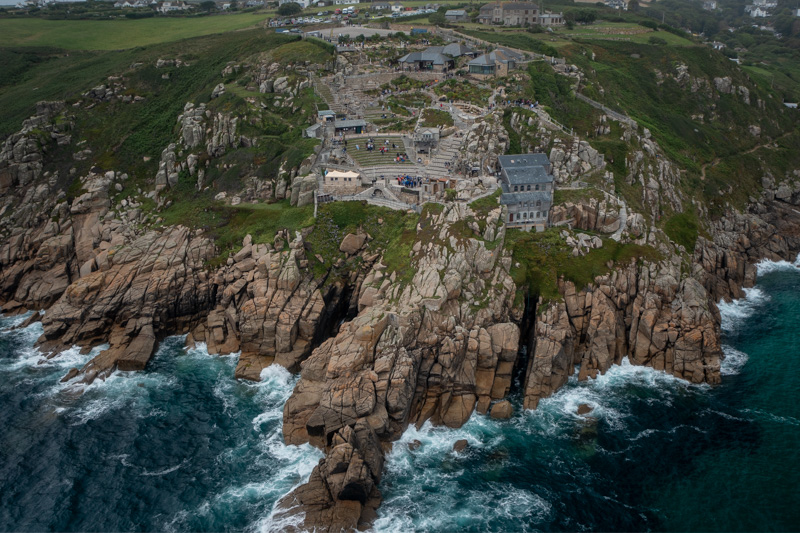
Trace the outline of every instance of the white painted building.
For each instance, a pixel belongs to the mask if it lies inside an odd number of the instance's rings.
[[[192,6],[184,3],[183,1],[178,2],[174,2],[168,1],[162,3],[158,8],[158,12],[165,13],[174,12],[187,10],[192,9]]]
[[[283,5],[289,3],[296,3],[302,7],[304,9],[310,7],[312,0],[279,0],[279,5]]]

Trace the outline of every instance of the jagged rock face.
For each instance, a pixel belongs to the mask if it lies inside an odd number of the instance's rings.
[[[65,106],[62,101],[50,102],[44,101],[37,103],[37,111],[35,115],[24,121],[22,130],[7,137],[0,148],[0,195],[5,195],[15,187],[25,187],[39,180],[43,167],[42,142],[49,138],[54,140],[59,144],[68,144],[71,137],[62,130],[68,127],[67,123],[59,125],[53,123],[53,119],[64,110]],[[43,132],[46,138],[36,134],[36,130]]]
[[[457,162],[459,171],[469,174],[469,168],[478,167],[483,163],[482,172],[487,168],[495,168],[497,161],[497,157],[504,154],[508,148],[510,140],[502,122],[502,113],[496,112],[490,114],[475,122],[470,128],[466,135],[464,146],[465,160]],[[465,163],[469,165],[468,169]]]
[[[214,247],[206,238],[194,236],[187,228],[177,227],[161,232],[151,231],[126,246],[110,250],[97,271],[88,274],[69,285],[60,299],[49,309],[42,322],[44,331],[39,343],[45,351],[59,352],[72,346],[92,346],[108,341],[110,348],[102,352],[82,369],[88,382],[98,375],[106,375],[116,368],[123,370],[142,370],[156,348],[156,340],[171,332],[183,330],[194,320],[198,311],[208,308],[213,295],[213,288],[203,270],[204,261],[213,255]]]
[[[642,187],[642,203],[647,208],[652,219],[659,219],[665,206],[676,212],[683,212],[683,202],[678,185],[680,181],[680,171],[664,154],[660,147],[652,138],[648,129],[644,127],[644,132],[641,136],[636,130],[628,125],[623,125],[623,137],[626,142],[636,141],[642,150],[635,150],[627,157],[626,164],[628,174],[625,180],[630,184],[639,183]]]
[[[213,157],[219,157],[224,154],[226,149],[238,145],[239,140],[236,136],[236,129],[238,118],[232,118],[230,114],[220,113],[213,116],[213,124],[211,133],[207,145],[207,153]]]
[[[186,147],[192,149],[202,144],[205,139],[205,129],[204,124],[205,120],[210,113],[206,112],[205,104],[201,104],[196,107],[191,103],[187,103],[184,108],[184,113],[177,118],[181,126],[181,139]]]
[[[596,151],[588,142],[571,139],[564,141],[556,139],[550,153],[549,158],[553,168],[552,172],[557,183],[562,184],[570,182],[582,175],[596,169],[601,169],[605,167],[605,161],[603,155]]]
[[[625,221],[620,221],[620,211],[618,206],[607,200],[599,200],[593,198],[586,202],[574,203],[570,202],[552,207],[550,217],[551,223],[556,226],[569,223],[571,227],[588,231],[596,231],[602,233],[612,233],[618,230]]]
[[[414,279],[405,285],[396,281],[395,274],[387,277],[384,265],[376,264],[360,284],[359,315],[341,328],[337,335],[321,344],[302,365],[301,378],[284,409],[284,434],[287,443],[311,442],[327,450],[328,455],[315,470],[308,484],[298,489],[286,500],[289,514],[305,514],[305,527],[330,527],[329,517],[335,516],[351,525],[357,524],[364,510],[363,496],[377,479],[374,468],[360,476],[358,496],[332,489],[330,466],[339,455],[336,435],[351,428],[368,427],[383,443],[398,438],[410,422],[420,425],[427,420],[452,427],[462,426],[479,404],[485,413],[491,402],[508,394],[519,343],[519,327],[511,320],[518,320],[522,310],[513,310],[514,285],[509,275],[510,260],[500,254],[501,245],[490,252],[481,240],[460,233],[469,207],[457,204],[420,222]],[[502,241],[505,232],[496,228],[491,231]],[[362,471],[351,461],[344,469]]]
[[[633,364],[649,366],[695,383],[719,383],[720,377],[719,312],[700,283],[692,277],[680,281],[680,259],[658,263],[631,264],[608,275],[597,278],[592,286],[579,290],[570,282],[562,283],[563,302],[550,303],[536,324],[536,341],[525,384],[525,407],[535,409],[540,399],[548,396],[564,384],[576,365],[580,365],[579,379],[593,378],[628,356]]]
[[[331,293],[328,306],[319,288],[323,280],[315,279],[308,269],[302,236],[298,234],[288,251],[274,251],[272,246],[246,243],[242,250],[233,257],[228,266],[218,271],[213,279],[217,297],[207,317],[192,332],[186,342],[206,342],[209,353],[232,353],[242,351],[236,371],[237,377],[258,381],[262,369],[275,362],[295,372],[309,354],[325,328],[331,309],[338,305],[338,296]],[[289,235],[279,235],[278,240]]]
[[[755,262],[761,259],[777,260],[794,260],[800,252],[800,213],[795,209],[800,203],[800,195],[787,196],[785,201],[775,198],[775,189],[764,189],[762,202],[753,206],[750,213],[744,214],[733,211],[712,225],[713,241],[702,237],[698,239],[693,258],[694,270],[693,274],[716,301],[740,298],[744,296],[743,288],[753,287],[756,277]]]

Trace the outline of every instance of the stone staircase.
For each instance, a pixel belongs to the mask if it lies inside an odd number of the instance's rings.
[[[446,178],[452,176],[445,164],[450,162],[453,167],[459,155],[464,138],[457,138],[454,134],[441,140],[430,163],[425,167],[426,175],[432,178]]]
[[[422,176],[421,169],[418,165],[402,164],[393,164],[391,165],[383,165],[370,167],[361,169],[361,175],[368,179],[378,179],[385,178],[394,179],[398,176],[403,175]]]
[[[315,79],[314,82],[317,93],[323,98],[330,109],[337,113],[344,113],[344,106],[338,103],[337,99],[334,95],[327,83],[323,80]]]

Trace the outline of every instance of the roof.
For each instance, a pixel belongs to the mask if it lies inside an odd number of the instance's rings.
[[[552,203],[552,193],[548,191],[529,191],[531,192],[517,193],[508,193],[504,192],[500,197],[500,202],[502,205],[515,204],[523,202],[533,202],[540,201],[544,203]]]
[[[516,52],[506,48],[499,48],[491,54],[499,54],[505,57],[501,57],[501,59],[509,59],[518,60],[522,58],[522,54]]]
[[[360,176],[360,174],[356,172],[352,171],[342,171],[333,170],[325,172],[325,177],[329,177],[332,178],[336,177],[341,178],[355,178]]]
[[[469,47],[463,44],[459,43],[452,43],[443,47],[441,52],[450,56],[455,57],[459,57],[463,55],[473,54],[476,52]]]
[[[523,168],[533,166],[550,166],[550,161],[546,154],[542,153],[530,153],[528,154],[504,155],[498,157],[498,161],[503,169],[516,168]]]
[[[442,65],[453,60],[451,58],[440,53],[428,52],[413,52],[399,59],[399,62],[404,63],[427,62],[431,62],[435,65]]]
[[[534,9],[538,10],[538,5],[534,3],[530,2],[507,2],[502,4],[503,9],[515,9],[513,10],[522,9]]]
[[[445,14],[445,16],[466,16],[467,14],[465,10],[447,10]]]
[[[317,112],[318,116],[331,116],[331,115],[335,116],[335,111],[331,110],[321,110]]]
[[[474,59],[467,64],[470,65],[478,65],[482,66],[487,65],[494,65],[497,63],[506,63],[517,60],[520,56],[517,54],[508,54],[507,51],[501,50],[497,50],[488,54],[484,54]]]
[[[536,167],[503,169],[504,176],[507,177],[509,183],[513,185],[526,184],[549,183],[553,181],[553,176],[547,173],[546,169],[541,166],[534,166]]]
[[[366,121],[361,119],[348,119],[346,120],[340,120],[334,121],[335,128],[343,128],[356,127],[360,126],[362,127],[366,126]]]
[[[321,128],[323,126],[320,124],[315,124],[305,129],[308,132],[315,132]]]
[[[484,54],[472,60],[468,64],[468,66],[492,66],[496,63],[490,56],[490,54]]]

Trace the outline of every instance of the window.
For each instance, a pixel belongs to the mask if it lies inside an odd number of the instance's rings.
[[[531,186],[529,183],[527,186],[527,191],[530,191],[531,190]]]
[[[514,192],[518,192],[518,186],[515,185],[514,188]]]
[[[527,212],[523,213],[523,218],[526,219],[527,219]]]
[[[537,212],[537,218],[541,218],[541,213],[539,212]]]
[[[541,201],[537,201],[536,203],[536,207],[541,207]]]
[[[515,214],[511,213],[509,215],[509,222],[513,222],[514,220],[514,215]]]
[[[540,185],[536,184],[535,189],[537,191],[539,191],[539,186]]]

